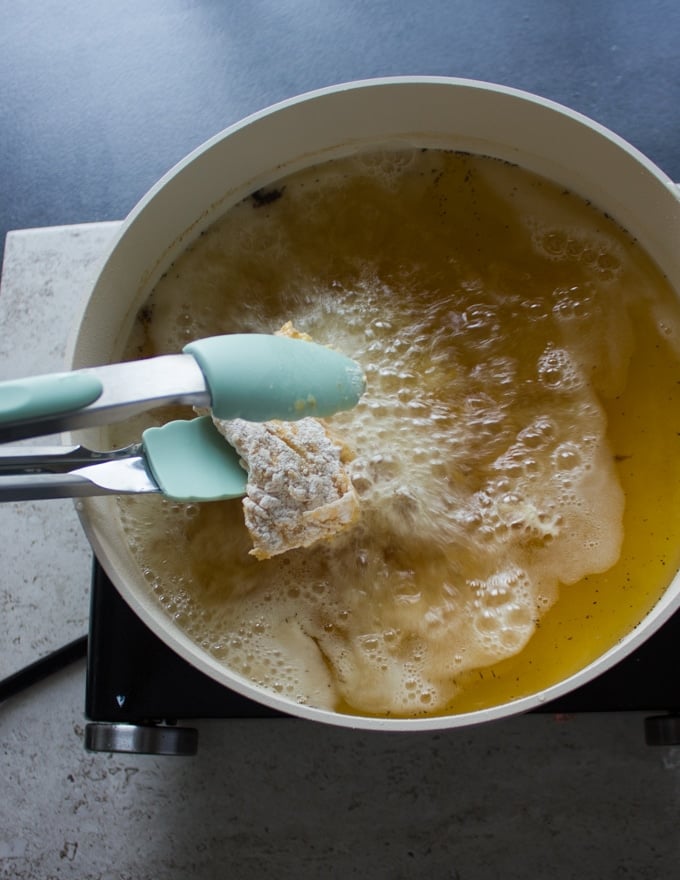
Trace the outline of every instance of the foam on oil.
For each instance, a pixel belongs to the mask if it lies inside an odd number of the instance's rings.
[[[679,422],[665,396],[677,394],[679,307],[659,274],[624,232],[581,200],[516,167],[470,155],[416,150],[369,154],[308,169],[281,182],[268,198],[247,200],[229,212],[173,265],[143,308],[126,354],[131,357],[177,351],[190,339],[226,332],[272,332],[288,320],[321,343],[331,344],[363,364],[369,388],[358,407],[327,422],[355,449],[350,475],[363,504],[360,523],[334,541],[262,562],[252,560],[239,502],[184,506],[153,498],[121,499],[121,517],[149,587],[174,621],[208,652],[255,682],[299,702],[368,714],[414,715],[479,708],[542,688],[589,661],[631,629],[660,594],[677,565],[680,536],[670,513],[677,501],[677,452],[659,481],[658,453],[671,449]],[[653,538],[641,524],[655,521]]]

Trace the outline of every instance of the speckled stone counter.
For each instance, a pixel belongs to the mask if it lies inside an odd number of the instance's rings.
[[[0,591],[0,679],[86,632],[91,553],[70,500],[0,504],[0,527],[3,567]],[[119,224],[105,223],[10,232],[7,237],[0,290],[0,379],[6,379],[61,370],[66,366],[66,351],[104,251]]]

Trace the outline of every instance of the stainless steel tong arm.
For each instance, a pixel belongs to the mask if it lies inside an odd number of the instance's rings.
[[[0,444],[35,436],[43,436],[105,423],[119,421],[162,405],[187,404],[209,407],[211,399],[204,374],[194,357],[189,354],[172,354],[147,359],[93,367],[63,375],[64,383],[70,383],[79,377],[92,381],[99,390],[98,396],[90,403],[77,409],[68,408],[62,413],[47,412],[0,425]],[[32,390],[35,380],[29,379],[26,386]],[[21,379],[13,383],[21,392]],[[49,377],[51,383],[55,377]]]
[[[90,450],[81,446],[68,446],[60,447],[0,446],[0,501],[23,501],[114,494],[147,493],[160,491],[146,464],[141,443],[106,452]]]

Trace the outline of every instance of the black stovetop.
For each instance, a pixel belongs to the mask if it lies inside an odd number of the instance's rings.
[[[278,713],[229,690],[194,668],[168,648],[132,611],[95,560],[93,579],[87,674],[86,714],[91,721],[137,723],[174,722],[179,719],[276,717]],[[677,673],[680,656],[680,615],[679,611],[648,641],[616,666],[588,684],[539,708],[541,712],[566,713],[648,710],[680,713],[680,677]]]

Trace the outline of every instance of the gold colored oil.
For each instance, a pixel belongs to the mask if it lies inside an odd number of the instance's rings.
[[[379,474],[359,531],[333,546],[296,552],[263,564],[252,560],[238,502],[181,507],[151,499],[125,499],[120,510],[146,577],[166,612],[206,650],[260,684],[296,700],[361,714],[421,715],[478,710],[541,690],[586,666],[633,629],[656,602],[680,566],[680,332],[680,307],[663,278],[626,233],[583,201],[524,171],[483,157],[427,151],[405,151],[362,156],[307,170],[236,207],[171,267],[142,311],[126,353],[131,357],[176,351],[189,339],[229,332],[272,332],[288,319],[322,343],[332,344],[361,361],[369,376],[368,396],[356,412],[331,419],[331,426],[356,448],[358,460],[388,451],[400,479]],[[521,599],[517,618],[529,639],[494,663],[462,626],[475,600],[473,578],[490,581],[496,563],[477,526],[466,532],[456,515],[496,475],[503,453],[542,412],[558,420],[567,446],[581,443],[578,431],[607,431],[591,461],[605,474],[601,499],[585,478],[581,491],[590,512],[594,550],[582,517],[577,539],[556,528],[556,553],[562,553],[563,578],[550,563],[552,533],[526,538],[515,558],[533,569],[532,591],[541,595],[529,622]],[[362,661],[347,668],[342,650],[369,650],[372,638],[399,671],[401,686],[415,688],[420,696],[395,706],[381,696],[385,679]],[[538,367],[553,350],[571,352],[586,388],[553,388]],[[299,614],[325,662],[306,687],[300,669],[314,663],[311,655],[296,665],[293,654],[311,649],[287,629],[279,650],[273,632]],[[459,615],[449,623],[450,641],[421,621],[443,602],[442,583],[450,579]],[[436,660],[426,676],[413,673],[416,654],[429,639]],[[482,660],[457,672],[450,658],[460,650]],[[345,684],[329,697],[328,670]],[[438,677],[449,699],[433,703]],[[510,546],[496,534],[499,556]],[[568,574],[586,567],[577,583]],[[414,504],[419,513],[405,529]],[[592,572],[579,556],[594,560]]]
[[[606,573],[588,575],[578,583],[561,587],[558,600],[542,619],[528,646],[516,657],[466,675],[452,708],[461,713],[500,704],[531,694],[563,680],[591,663],[625,637],[651,610],[680,567],[680,487],[678,465],[680,454],[680,364],[659,336],[659,329],[646,313],[638,312],[636,324],[639,342],[631,361],[625,393],[606,403],[609,436],[619,478],[625,494],[624,541],[620,558]]]

